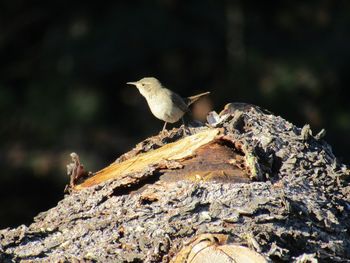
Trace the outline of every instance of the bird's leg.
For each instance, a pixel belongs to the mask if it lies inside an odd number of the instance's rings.
[[[167,122],[165,122],[163,127],[162,131],[163,133],[166,129]]]
[[[187,135],[186,125],[183,117],[180,119],[182,119],[183,127],[183,134],[186,135]]]
[[[181,117],[181,118],[184,128],[186,125],[183,117]]]

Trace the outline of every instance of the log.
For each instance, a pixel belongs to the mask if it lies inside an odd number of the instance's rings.
[[[350,262],[350,172],[348,167],[337,160],[330,147],[323,138],[324,131],[314,136],[309,125],[299,128],[284,119],[256,106],[244,104],[230,104],[221,114],[211,113],[208,117],[209,123],[204,127],[190,128],[191,135],[184,134],[184,129],[176,129],[148,138],[105,168],[94,173],[86,172],[77,155],[72,154],[73,162],[67,166],[71,177],[68,194],[56,206],[36,216],[31,225],[0,230],[0,262],[171,262],[341,262]]]

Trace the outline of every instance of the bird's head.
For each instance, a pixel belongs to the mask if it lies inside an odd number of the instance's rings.
[[[162,88],[162,86],[158,79],[157,79],[153,77],[145,77],[138,81],[134,82],[127,82],[127,84],[136,86],[136,87],[143,96],[147,98],[147,97],[155,91]]]

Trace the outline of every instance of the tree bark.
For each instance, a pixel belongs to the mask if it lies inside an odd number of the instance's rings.
[[[196,262],[189,256],[200,238],[223,249],[230,245],[249,247],[251,251],[268,261],[291,262],[349,262],[350,254],[350,179],[349,170],[345,165],[338,162],[330,147],[322,138],[321,134],[313,136],[309,126],[299,128],[279,117],[253,106],[242,107],[238,105],[207,127],[191,128],[192,135],[183,135],[183,129],[176,129],[147,139],[104,169],[92,175],[82,174],[82,167],[78,160],[70,171],[79,170],[79,174],[75,174],[70,186],[72,191],[52,209],[39,214],[29,226],[22,225],[13,229],[0,230],[0,262],[22,261],[27,262],[58,261],[127,262]],[[179,155],[172,154],[176,148]]]

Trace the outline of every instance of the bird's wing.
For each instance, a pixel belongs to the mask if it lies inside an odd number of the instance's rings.
[[[182,98],[177,94],[173,92],[169,91],[171,92],[170,96],[171,94],[171,99],[172,101],[181,111],[186,112],[188,111],[188,107],[185,102],[183,98]]]

